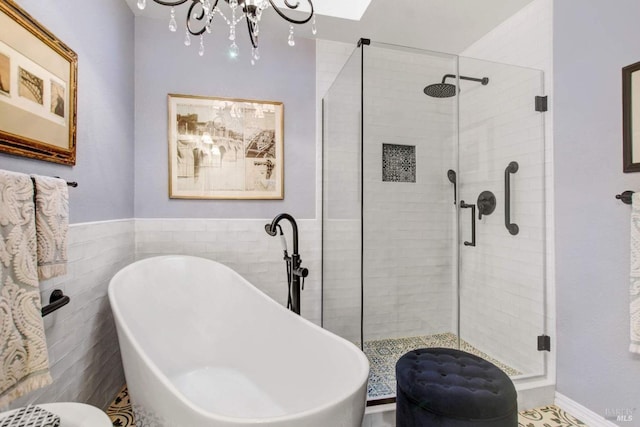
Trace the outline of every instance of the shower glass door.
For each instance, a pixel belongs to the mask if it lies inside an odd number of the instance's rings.
[[[459,241],[459,333],[462,349],[472,349],[501,367],[513,378],[544,374],[544,352],[539,350],[537,337],[545,333],[545,164],[544,113],[536,110],[536,96],[544,95],[543,73],[537,70],[460,57],[460,75],[490,79],[485,86],[472,81],[459,80],[459,180],[460,204],[476,205],[476,218],[471,218],[471,209],[459,207],[460,236]],[[475,246],[464,244],[472,239],[472,219],[475,224]],[[491,194],[495,197],[495,209],[490,213],[492,202]]]

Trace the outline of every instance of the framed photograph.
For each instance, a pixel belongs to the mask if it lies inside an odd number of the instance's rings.
[[[640,171],[640,62],[622,68],[623,130],[623,172],[636,172]]]
[[[169,130],[169,197],[174,198],[203,199],[284,199],[284,150],[283,143],[284,121],[284,107],[282,102],[263,101],[168,94]]]
[[[74,166],[76,159],[77,54],[74,52],[11,0],[1,0],[0,8],[0,151],[22,156]]]

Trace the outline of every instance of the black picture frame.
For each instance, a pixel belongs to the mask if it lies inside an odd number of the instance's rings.
[[[623,172],[627,173],[632,172],[640,172],[640,136],[634,139],[634,123],[640,123],[640,62],[635,63],[622,68],[622,84],[623,130]],[[638,86],[635,90],[638,94],[634,96],[634,81],[635,79]],[[640,129],[636,129],[636,133],[640,133]]]

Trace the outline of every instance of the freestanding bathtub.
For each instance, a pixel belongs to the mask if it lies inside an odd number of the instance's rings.
[[[211,427],[226,426],[315,427],[360,427],[363,421],[369,365],[366,357],[356,346],[294,314],[258,290],[236,272],[217,262],[201,258],[175,255],[151,258],[135,262],[118,272],[110,282],[108,294],[115,320],[126,378],[137,425],[147,427]]]

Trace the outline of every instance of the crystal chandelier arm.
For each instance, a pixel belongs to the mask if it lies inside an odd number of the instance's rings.
[[[196,36],[202,35],[206,30],[207,27],[210,23],[213,17],[213,13],[211,13],[217,6],[218,0],[212,0],[210,11],[207,11],[204,7],[203,3],[199,0],[190,0],[193,2],[189,8],[186,19],[186,24],[188,32],[193,35]],[[192,29],[192,23],[195,21],[205,21],[200,29],[196,31]],[[195,7],[200,6],[199,12],[194,12]],[[179,0],[182,2],[185,2],[189,0]],[[158,1],[160,0],[153,0]]]
[[[279,16],[291,23],[298,24],[303,24],[311,20],[314,14],[314,9],[313,4],[311,0],[305,0],[311,8],[309,15],[305,18],[301,20],[297,20],[289,17],[277,6],[275,5],[273,0],[268,0],[271,5]],[[288,0],[284,0],[285,5],[290,9],[294,10],[298,8],[300,4],[299,2],[294,3],[296,4],[291,4]]]
[[[161,0],[152,0],[156,3],[165,6],[177,6],[185,3],[190,0],[165,1]]]
[[[256,24],[251,22],[251,21],[248,14],[246,17],[246,21],[248,26],[248,31],[249,35],[252,45],[254,48],[258,48],[258,40],[257,35],[254,39],[254,29],[256,25]]]

